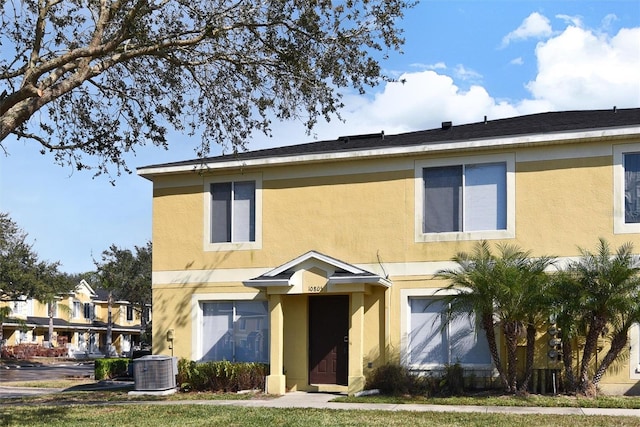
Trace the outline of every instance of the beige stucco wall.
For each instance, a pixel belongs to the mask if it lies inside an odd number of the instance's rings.
[[[430,157],[414,157],[379,160],[366,159],[294,166],[266,167],[258,171],[262,179],[262,248],[253,250],[231,251],[203,251],[207,182],[213,175],[192,173],[154,178],[153,215],[154,273],[181,272],[181,283],[160,283],[154,279],[153,298],[153,352],[191,358],[193,346],[193,294],[232,294],[258,291],[246,287],[239,281],[194,280],[203,272],[237,272],[251,268],[271,269],[311,250],[354,264],[372,266],[378,274],[391,265],[395,272],[407,270],[412,272],[390,275],[389,306],[386,318],[384,288],[377,288],[365,298],[365,340],[363,349],[367,362],[375,367],[387,360],[402,347],[400,310],[402,289],[441,288],[442,282],[432,280],[432,271],[419,274],[408,267],[411,263],[446,262],[457,252],[470,250],[476,241],[454,241],[423,243],[415,241],[415,164]],[[579,256],[579,247],[594,248],[598,238],[603,237],[615,247],[630,240],[640,250],[639,234],[613,234],[613,159],[611,142],[515,149],[507,150],[515,159],[515,238],[493,242],[515,244],[537,255],[572,257]],[[287,383],[289,388],[307,378],[306,351],[308,340],[306,295],[288,295],[284,300],[285,329],[284,334]],[[604,383],[632,385],[628,367],[606,376]],[[496,150],[456,154],[464,162],[480,154],[495,154]],[[165,338],[168,329],[176,331],[172,350]],[[228,175],[246,172],[235,170]],[[383,329],[388,321],[388,333]]]

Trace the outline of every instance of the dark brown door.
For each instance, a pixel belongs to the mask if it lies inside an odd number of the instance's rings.
[[[330,384],[347,385],[348,367],[348,341],[349,319],[349,296],[310,296],[309,301],[309,384]]]

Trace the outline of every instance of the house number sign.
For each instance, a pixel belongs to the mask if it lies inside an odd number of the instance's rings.
[[[311,286],[307,286],[307,292],[310,293],[319,293],[324,291],[325,290],[325,286],[313,285],[309,285]]]

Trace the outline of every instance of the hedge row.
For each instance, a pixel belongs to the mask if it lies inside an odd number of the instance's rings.
[[[128,366],[130,362],[130,359],[124,358],[106,358],[102,359],[95,359],[94,372],[95,380],[111,379],[117,377],[128,376]]]
[[[197,362],[191,361],[184,359],[179,359],[178,364],[177,384],[182,391],[236,392],[243,390],[264,390],[265,386],[265,380],[268,373],[268,365],[257,363],[235,363],[227,361]]]

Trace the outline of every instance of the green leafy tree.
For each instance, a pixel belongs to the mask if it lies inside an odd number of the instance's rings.
[[[436,276],[449,280],[451,284],[445,289],[457,292],[444,297],[449,306],[450,318],[466,313],[475,315],[486,335],[494,364],[507,391],[514,392],[518,391],[517,374],[517,342],[524,331],[533,329],[534,333],[527,341],[527,356],[532,358],[527,363],[526,382],[530,376],[529,371],[532,370],[536,320],[542,316],[542,298],[543,288],[548,281],[546,270],[554,260],[549,257],[532,257],[530,252],[524,251],[514,245],[497,245],[498,253],[494,254],[486,240],[476,244],[472,253],[459,252],[453,259],[459,266],[455,269],[441,270]],[[496,343],[495,330],[499,326],[505,339],[507,354],[507,372],[503,369]]]
[[[54,329],[54,318],[60,315],[58,311],[70,312],[70,307],[58,303],[62,295],[76,288],[78,282],[74,281],[72,276],[59,272],[53,265],[49,265],[41,274],[45,276],[48,286],[45,292],[41,293],[37,300],[47,305],[48,327],[48,340],[53,343]]]
[[[108,291],[107,349],[111,347],[111,338],[112,318],[111,311],[114,298],[126,300],[132,304],[140,314],[141,320],[141,332],[145,331],[149,319],[145,317],[147,312],[146,308],[151,304],[151,243],[149,242],[144,246],[135,248],[135,252],[112,245],[102,253],[102,260],[96,264],[100,287]]]
[[[0,300],[13,301],[29,298],[44,300],[50,295],[73,290],[75,286],[69,282],[59,283],[59,263],[40,260],[37,254],[27,240],[27,234],[10,218],[9,214],[0,212]]]
[[[127,170],[122,154],[148,142],[166,148],[169,128],[192,135],[199,131],[203,137],[196,153],[205,157],[212,143],[227,144],[234,150],[243,147],[254,130],[270,134],[271,119],[303,121],[309,131],[321,117],[327,120],[339,114],[342,104],[340,90],[348,87],[363,93],[366,87],[375,85],[385,78],[379,62],[391,52],[399,50],[404,41],[397,23],[411,4],[403,0],[333,2],[309,0],[238,0],[188,1],[107,0],[99,2],[80,2],[68,0],[25,0],[19,3],[2,1],[0,12],[0,135],[0,147],[9,135],[36,141],[44,152],[53,152],[57,163],[106,172],[108,163]],[[94,166],[86,162],[86,156],[98,158]]]
[[[10,218],[9,214],[0,212],[0,300],[7,301],[15,301],[33,298],[49,305],[49,340],[53,335],[53,314],[52,310],[53,304],[59,295],[73,290],[76,285],[68,276],[59,271],[59,263],[39,260],[37,253],[32,249],[32,245],[27,242],[27,234]],[[6,317],[10,314],[10,310],[3,310],[2,317]],[[0,327],[0,342],[3,338],[2,331]]]

